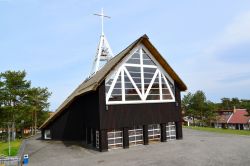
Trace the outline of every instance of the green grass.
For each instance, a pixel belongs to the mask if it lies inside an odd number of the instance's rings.
[[[246,135],[250,136],[250,131],[248,130],[238,130],[226,129],[214,128],[208,127],[204,127],[184,126],[184,128],[187,128],[201,131],[205,131],[219,133],[229,134],[242,135]]]
[[[10,157],[11,156],[16,156],[18,152],[22,142],[22,140],[18,139],[14,141],[11,141],[10,145],[11,145]],[[2,154],[8,156],[9,154],[8,146],[8,142],[1,142],[0,140],[0,155]]]

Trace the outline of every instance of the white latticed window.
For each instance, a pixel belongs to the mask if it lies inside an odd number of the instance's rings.
[[[175,91],[174,86],[174,82],[170,76],[160,67],[150,54],[145,47],[141,45],[141,46],[134,50],[132,54],[122,62],[120,66],[119,66],[110,73],[106,80],[106,103],[109,104],[135,103],[171,102],[175,101],[174,93]]]
[[[142,126],[138,126],[133,128],[129,130],[128,129],[129,137],[129,142],[130,146],[132,145],[136,145],[143,144],[143,128]]]
[[[148,125],[148,138],[150,141],[159,140],[160,140],[161,134],[160,129],[160,125],[158,124],[151,124],[153,125]]]
[[[166,126],[166,134],[167,140],[175,140],[176,138],[176,127],[174,122],[169,122]]]
[[[112,130],[107,133],[108,137],[108,149],[112,149],[121,148],[123,147],[123,132],[120,130]]]

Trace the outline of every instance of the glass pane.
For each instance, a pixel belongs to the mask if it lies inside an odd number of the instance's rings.
[[[108,132],[108,138],[114,138],[114,133],[112,132]]]
[[[167,95],[171,93],[170,92],[169,89],[165,88],[162,88],[162,93],[163,95]]]
[[[139,50],[137,50],[128,60],[126,63],[133,64],[140,64],[140,57]]]
[[[109,101],[120,101],[122,100],[122,96],[121,81],[121,72],[118,77],[114,87],[112,91],[111,95],[109,99]]]
[[[136,136],[136,140],[143,140],[143,136],[141,134],[140,136]]]
[[[115,135],[115,137],[122,137],[122,132],[116,132]]]
[[[166,84],[165,79],[166,79],[170,87],[173,94],[175,94],[175,89],[173,84],[164,76],[165,78],[164,80],[162,76],[161,75],[162,87],[164,90],[163,89],[163,94],[170,94],[169,90]]]
[[[114,139],[110,139],[109,141],[108,139],[108,144],[114,144]]]
[[[123,143],[122,138],[116,138],[115,141],[115,143],[122,143],[122,141]]]
[[[114,79],[114,77],[116,73],[112,75],[109,80],[106,80],[105,84],[105,88],[107,94],[109,90],[112,83]]]
[[[137,130],[136,133],[136,135],[143,134],[143,130]]]
[[[171,95],[163,95],[163,99],[165,99],[169,100],[173,99]]]
[[[146,53],[143,49],[143,64],[146,65],[152,65],[157,66],[155,64],[149,56],[150,55],[146,54]]]
[[[133,136],[134,137],[129,137],[129,141],[135,141],[135,137]]]
[[[133,130],[129,130],[128,133],[130,135],[134,135],[135,133],[135,131]]]
[[[140,100],[141,100],[140,96],[138,95],[125,95],[125,100],[129,101]]]
[[[135,59],[131,58],[125,63],[136,64],[140,64],[140,59]]]

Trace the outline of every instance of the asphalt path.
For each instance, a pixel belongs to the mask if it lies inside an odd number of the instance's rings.
[[[183,129],[184,137],[182,140],[178,140],[160,143],[151,144],[145,146],[143,145],[131,147],[128,149],[123,149],[111,150],[107,152],[100,152],[82,147],[80,144],[72,142],[50,141],[43,141],[36,137],[30,138],[27,142],[25,152],[29,154],[29,166],[91,166],[93,165],[110,166],[153,166],[151,165],[160,166],[250,166],[250,137],[246,136],[232,135],[206,132],[189,129]]]

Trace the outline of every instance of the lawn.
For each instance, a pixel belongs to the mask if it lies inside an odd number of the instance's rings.
[[[12,156],[16,156],[18,152],[21,145],[22,141],[21,139],[17,139],[17,140],[11,142],[10,144],[11,148],[10,155]],[[0,140],[0,155],[3,155],[1,154],[8,156],[9,154],[8,146],[8,142],[1,142]]]
[[[186,128],[202,131],[214,132],[218,133],[231,134],[242,135],[246,135],[250,136],[250,131],[248,130],[240,130],[224,129],[218,128],[204,127],[200,127],[188,126],[184,126],[184,128]]]

